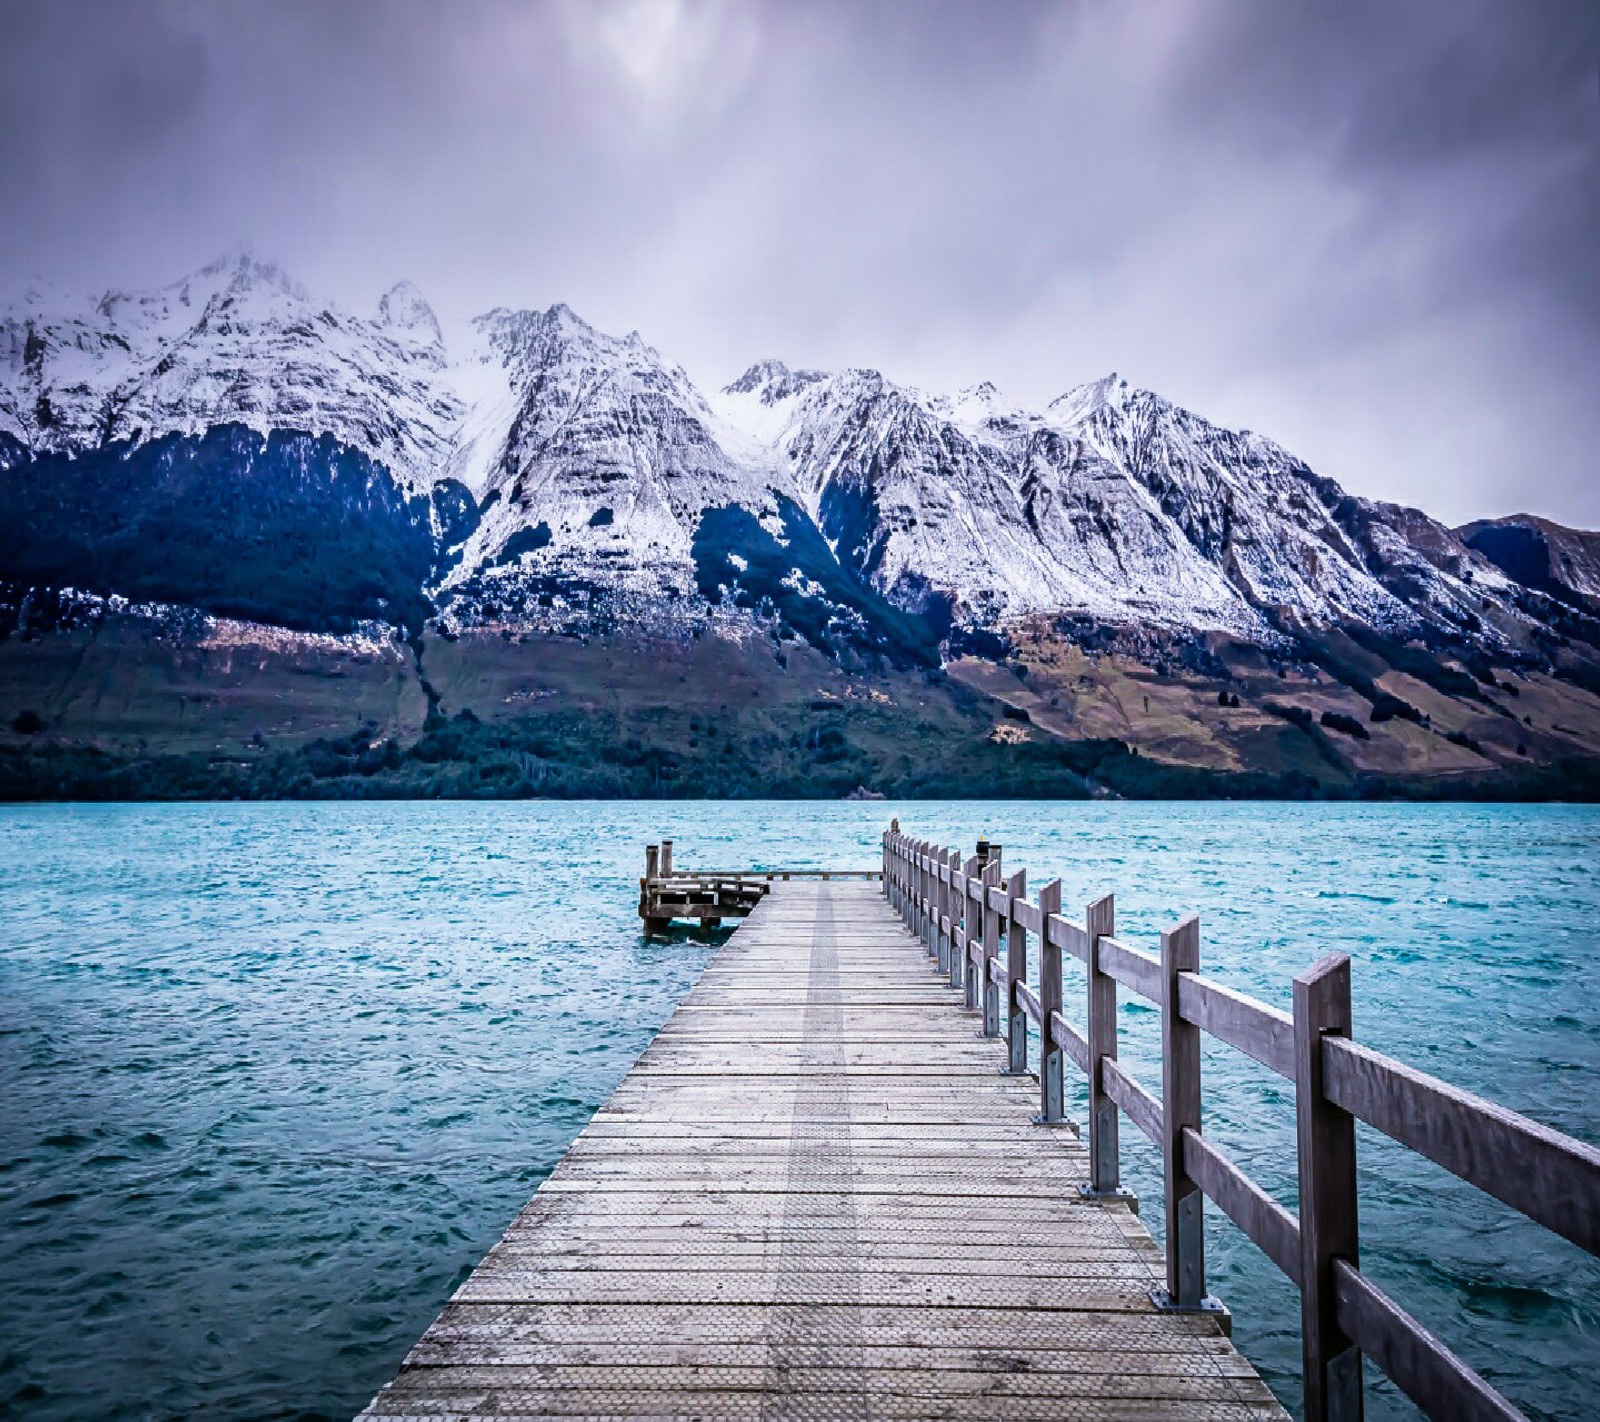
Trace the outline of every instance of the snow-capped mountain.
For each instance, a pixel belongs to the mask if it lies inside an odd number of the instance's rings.
[[[920,619],[934,644],[953,626],[991,628],[1026,614],[1059,614],[1272,643],[1298,627],[1358,623],[1391,633],[1512,646],[1538,621],[1537,590],[1424,514],[1353,497],[1266,437],[1223,429],[1115,376],[1070,391],[1039,412],[1016,408],[986,384],[952,396],[925,393],[866,369],[827,373],[765,360],[710,397],[635,333],[621,339],[597,332],[566,307],[484,314],[458,349],[449,349],[422,294],[402,282],[365,318],[316,301],[273,265],[233,255],[157,292],[73,303],[34,289],[0,316],[0,470],[9,468],[23,551],[70,514],[73,479],[93,488],[84,459],[159,448],[161,470],[187,459],[182,507],[201,520],[228,478],[245,476],[222,446],[196,450],[218,430],[317,437],[250,466],[250,479],[282,478],[287,501],[333,479],[331,450],[359,455],[369,465],[339,465],[338,478],[394,481],[378,506],[435,530],[430,596],[456,624],[560,622],[569,614],[651,624],[695,618],[724,603],[783,623],[858,631],[879,615]],[[67,566],[95,541],[39,565],[16,554],[6,577],[41,576]],[[807,598],[828,603],[821,621],[796,611]],[[139,554],[126,540],[110,578]],[[403,569],[421,566],[409,543]]]
[[[726,422],[764,434],[769,465],[790,480],[841,556],[900,605],[916,607],[936,596],[953,600],[958,619],[987,623],[1028,612],[1074,611],[1105,619],[1268,637],[1285,618],[1323,624],[1351,620],[1399,631],[1427,624],[1479,631],[1486,612],[1513,616],[1496,601],[1515,587],[1502,572],[1424,514],[1354,498],[1267,438],[1225,430],[1115,376],[1069,391],[1040,413],[1010,407],[988,384],[952,397],[922,395],[867,370],[797,378],[770,360],[753,368],[715,399]]]
[[[621,339],[598,333],[562,304],[544,312],[494,310],[473,323],[478,345],[457,369],[458,378],[484,392],[464,425],[449,469],[478,498],[481,520],[450,583],[451,589],[486,577],[510,594],[531,573],[542,590],[599,583],[616,596],[634,596],[637,616],[656,598],[679,603],[694,592],[692,542],[705,510],[733,505],[755,508],[771,503],[763,474],[732,458],[713,435],[711,410],[686,374],[633,334]]]
[[[289,430],[328,435],[378,461],[405,487],[426,492],[444,468],[466,408],[447,378],[443,343],[435,316],[415,287],[403,282],[386,295],[373,318],[363,319],[318,302],[274,265],[236,252],[161,290],[139,296],[116,291],[77,304],[36,286],[0,315],[0,430],[38,452],[77,452],[124,440],[138,443],[173,434],[198,435],[219,425],[238,424],[264,434]]]

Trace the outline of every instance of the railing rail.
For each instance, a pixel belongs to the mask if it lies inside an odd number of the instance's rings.
[[[1061,916],[1061,882],[1051,881],[1029,902],[1024,871],[1001,879],[1001,846],[982,841],[971,858],[901,835],[897,821],[883,837],[883,893],[983,1021],[983,1035],[1007,1038],[1007,1071],[1026,1072],[1029,1023],[1040,1034],[1040,1123],[1062,1122],[1062,1064],[1069,1059],[1088,1077],[1090,1180],[1080,1193],[1096,1199],[1132,1199],[1121,1186],[1117,1123],[1123,1114],[1162,1151],[1168,1285],[1151,1293],[1158,1307],[1183,1312],[1222,1312],[1205,1291],[1203,1200],[1210,1199],[1300,1290],[1306,1422],[1353,1422],[1362,1415],[1361,1358],[1367,1356],[1432,1418],[1510,1422],[1525,1415],[1361,1272],[1359,1264],[1355,1124],[1358,1119],[1589,1252],[1600,1256],[1600,1150],[1358,1044],[1350,1037],[1350,959],[1332,954],[1294,978],[1292,1014],[1268,1006],[1200,973],[1200,921],[1192,915],[1162,935],[1159,956],[1117,940],[1112,897],[1089,902],[1081,925]],[[1200,1034],[1207,1033],[1295,1084],[1300,1215],[1283,1207],[1201,1133]],[[1162,1080],[1159,1100],[1118,1062],[1117,988],[1121,986],[1161,1007]],[[1063,957],[1076,958],[1086,966],[1085,1026],[1081,1031],[1063,1010]],[[1026,934],[1039,937],[1040,983],[1027,983]]]

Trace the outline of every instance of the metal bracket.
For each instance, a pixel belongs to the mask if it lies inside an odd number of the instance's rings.
[[[1124,1187],[1117,1187],[1110,1191],[1098,1191],[1088,1185],[1081,1185],[1076,1188],[1079,1198],[1086,1201],[1109,1203],[1125,1203],[1135,1215],[1139,1210],[1139,1200],[1136,1194]]]
[[[1032,1124],[1052,1129],[1067,1129],[1075,1136],[1079,1136],[1080,1132],[1076,1122],[1064,1117],[1050,1119],[1040,1113],[1036,1113],[1029,1118]]]
[[[1149,1298],[1157,1310],[1162,1313],[1212,1317],[1218,1320],[1225,1334],[1231,1336],[1232,1315],[1230,1310],[1216,1297],[1207,1294],[1196,1304],[1180,1304],[1175,1302],[1166,1287],[1157,1286],[1148,1291]]]

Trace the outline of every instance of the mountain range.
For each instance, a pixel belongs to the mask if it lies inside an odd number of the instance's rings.
[[[275,266],[235,253],[159,291],[76,300],[34,286],[0,314],[0,704],[16,794],[183,785],[272,793],[458,793],[497,756],[512,768],[488,780],[492,793],[835,793],[853,779],[889,790],[1172,793],[1544,792],[1600,746],[1600,537],[1526,515],[1449,528],[1421,511],[1353,496],[1265,435],[1227,430],[1113,374],[1030,411],[989,386],[930,394],[871,370],[814,371],[766,359],[709,393],[639,337],[601,334],[568,308],[489,311],[449,343],[421,292],[402,282],[366,317],[320,302]],[[921,774],[905,740],[935,725],[954,738],[937,771]],[[727,705],[730,677],[753,682],[748,704]],[[445,736],[460,756],[416,760]],[[729,729],[711,762],[703,727]],[[325,681],[360,691],[342,708]]]

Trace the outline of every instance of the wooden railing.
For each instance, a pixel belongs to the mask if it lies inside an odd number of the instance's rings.
[[[1526,1419],[1520,1411],[1360,1271],[1355,1126],[1359,1119],[1591,1253],[1600,1255],[1600,1151],[1361,1045],[1351,1039],[1351,975],[1348,955],[1330,954],[1293,980],[1292,1013],[1286,1014],[1200,974],[1200,920],[1192,915],[1160,935],[1159,956],[1118,941],[1111,895],[1090,902],[1081,925],[1062,915],[1059,879],[1027,899],[1025,871],[1002,878],[1001,847],[980,841],[974,857],[903,836],[896,823],[883,837],[883,891],[983,1023],[984,1035],[1007,1038],[1008,1070],[1027,1072],[1030,1022],[1040,1037],[1040,1123],[1063,1122],[1063,1062],[1069,1058],[1088,1078],[1089,1179],[1079,1192],[1093,1199],[1129,1198],[1120,1181],[1118,1118],[1124,1115],[1162,1151],[1167,1284],[1151,1293],[1158,1308],[1186,1312],[1222,1312],[1205,1287],[1203,1200],[1209,1198],[1300,1288],[1306,1422],[1353,1422],[1361,1417],[1363,1353],[1433,1419]],[[1220,1039],[1295,1085],[1299,1216],[1285,1209],[1202,1134],[1201,1033]],[[1160,1007],[1162,1084],[1157,1098],[1118,1063],[1117,994],[1119,985]],[[1082,1032],[1064,1013],[1063,955],[1082,962],[1088,979]],[[1028,934],[1039,938],[1039,983],[1026,982]]]

